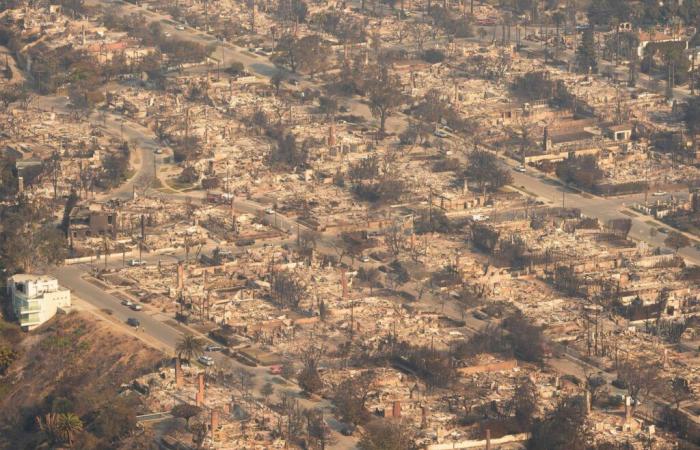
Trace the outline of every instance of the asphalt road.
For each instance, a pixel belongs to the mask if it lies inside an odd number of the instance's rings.
[[[134,189],[139,189],[150,186],[155,176],[154,166],[156,162],[156,150],[161,147],[152,131],[135,122],[116,114],[104,111],[97,111],[90,114],[85,120],[89,121],[92,125],[100,128],[113,137],[128,142],[132,151],[132,165],[136,172],[130,179],[115,189],[98,197],[101,198],[113,198],[126,199],[132,197]],[[44,111],[54,111],[66,114],[72,111],[67,97],[61,96],[36,96],[31,99],[30,106]]]
[[[556,180],[531,169],[526,173],[513,172],[513,185],[548,202],[552,205],[561,206],[563,201],[564,206],[579,208],[585,216],[596,217],[604,223],[611,219],[628,218],[632,219],[632,228],[629,236],[635,240],[647,242],[651,247],[665,247],[664,240],[668,235],[658,232],[659,227],[671,231],[670,227],[650,217],[631,211],[628,207],[635,203],[644,203],[644,194],[640,194],[616,197],[600,197],[585,193],[582,193],[564,186]],[[694,264],[700,264],[700,251],[692,246],[681,250],[679,254]],[[687,191],[680,191],[672,194],[682,197],[687,196]],[[511,168],[517,164],[513,161],[505,161]],[[649,194],[648,201],[653,202],[657,198]]]
[[[138,318],[144,331],[157,342],[157,346],[169,353],[174,354],[175,346],[182,336],[181,332],[166,324],[156,318],[156,312],[144,310],[145,311],[136,312],[121,304],[121,300],[94,284],[83,279],[83,275],[91,269],[88,265],[75,265],[71,266],[63,266],[51,272],[57,278],[60,284],[71,289],[72,294],[88,302],[95,308],[113,317],[123,324],[130,317]]]

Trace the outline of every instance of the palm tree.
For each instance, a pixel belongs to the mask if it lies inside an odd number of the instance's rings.
[[[61,443],[66,443],[70,446],[72,446],[75,435],[83,430],[83,424],[80,418],[75,413],[50,413],[42,417],[37,417],[36,420],[41,431],[45,434],[48,441],[51,446]]]
[[[75,435],[83,430],[83,424],[80,418],[75,413],[61,413],[58,418],[58,430],[63,440],[72,446]]]
[[[176,351],[178,352],[178,356],[181,360],[185,360],[189,362],[192,358],[196,358],[203,353],[203,344],[201,340],[190,334],[186,334],[178,343],[176,347]]]

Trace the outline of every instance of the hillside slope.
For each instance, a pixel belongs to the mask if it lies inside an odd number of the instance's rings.
[[[152,370],[162,360],[162,355],[139,340],[122,332],[112,324],[85,313],[74,312],[65,316],[59,316],[38,329],[28,333],[17,333],[8,323],[0,327],[0,347],[13,347],[19,354],[0,381],[0,448],[35,448],[47,441],[47,434],[39,430],[36,418],[51,413],[73,413],[80,417],[86,431],[75,434],[80,448],[117,448],[121,439],[134,433],[135,416],[139,411],[139,400],[134,395],[124,396],[119,393],[120,384],[129,382],[141,374]]]

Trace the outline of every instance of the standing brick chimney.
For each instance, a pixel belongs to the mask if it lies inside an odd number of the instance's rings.
[[[586,413],[588,416],[591,412],[591,394],[589,390],[586,390],[585,393]]]
[[[552,144],[551,137],[549,134],[549,130],[547,126],[544,128],[543,139],[543,150],[546,154],[547,153],[551,150]]]
[[[632,407],[631,400],[632,400],[630,396],[626,396],[625,399],[625,424],[630,424],[630,423],[632,419]]]
[[[175,380],[176,388],[182,388],[183,384],[183,376],[181,364],[180,359],[179,357],[176,357],[175,372]]]
[[[344,270],[341,273],[342,293],[342,299],[346,299],[348,295],[348,287],[346,273]]]
[[[336,142],[335,133],[335,126],[336,125],[332,124],[329,126],[328,135],[328,143],[329,147],[331,147],[335,146]]]
[[[177,289],[181,291],[184,289],[184,266],[181,260],[178,262],[177,273]]]
[[[214,438],[214,434],[217,429],[218,429],[219,425],[219,411],[216,409],[212,409],[211,412],[211,425],[210,423],[212,434],[212,439]]]
[[[392,407],[392,417],[397,418],[401,417],[401,405],[400,401],[394,401]]]
[[[205,388],[204,373],[199,373],[198,376],[198,390],[196,396],[196,400],[197,406],[203,406],[204,402],[205,394]]]

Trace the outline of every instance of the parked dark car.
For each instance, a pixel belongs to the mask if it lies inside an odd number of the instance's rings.
[[[611,383],[614,387],[621,389],[627,389],[628,385],[624,380],[618,378],[618,379],[613,380]]]

